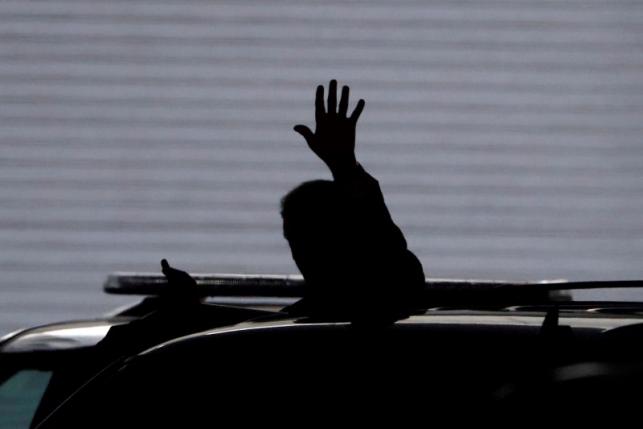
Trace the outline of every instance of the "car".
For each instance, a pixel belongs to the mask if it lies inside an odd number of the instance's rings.
[[[185,306],[180,300],[167,302],[163,276],[118,273],[109,277],[104,288],[109,293],[149,295],[138,304],[109,317],[29,329],[4,340],[0,346],[3,372],[0,394],[5,427],[161,427],[180,420],[185,427],[201,427],[232,419],[239,424],[262,424],[266,422],[346,424],[416,421],[423,418],[482,423],[486,420],[502,424],[525,420],[569,419],[576,422],[596,416],[622,418],[635,412],[643,373],[643,303],[573,301],[570,290],[643,286],[642,281],[586,282],[512,282],[428,279],[422,302],[412,316],[389,325],[370,325],[287,314],[287,306],[301,297],[305,284],[299,276],[269,276],[213,275],[195,276],[201,292],[209,301]]]
[[[246,300],[244,306],[218,305],[211,303],[198,303],[194,305],[186,305],[174,294],[167,294],[167,282],[163,276],[138,274],[133,276],[115,274],[107,279],[104,289],[109,293],[128,293],[128,282],[134,279],[139,288],[136,293],[144,293],[151,281],[153,293],[135,304],[118,309],[105,316],[90,320],[78,320],[51,324],[22,330],[8,335],[0,339],[0,428],[33,427],[85,382],[107,366],[170,339],[211,328],[234,324],[253,318],[273,313],[259,300]],[[220,288],[242,281],[248,286],[251,282],[248,276],[215,276]],[[197,277],[206,289],[211,282]]]

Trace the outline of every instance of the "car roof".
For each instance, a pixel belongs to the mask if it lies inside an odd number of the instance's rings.
[[[152,297],[130,306],[120,309],[116,313],[100,318],[53,323],[21,330],[6,335],[0,339],[0,353],[5,356],[11,354],[30,354],[82,350],[93,348],[108,339],[113,350],[124,349],[136,350],[137,345],[146,348],[154,344],[176,337],[214,327],[232,324],[251,318],[275,313],[271,311],[253,307],[212,305],[207,303],[197,304],[188,308],[179,308],[161,303],[159,299]]]
[[[208,329],[169,339],[137,353],[111,367],[72,400],[50,424],[69,418],[98,398],[110,402],[102,407],[127,407],[134,413],[145,410],[137,419],[160,418],[163,414],[155,414],[161,404],[167,404],[167,413],[178,405],[193,416],[208,420],[205,414],[193,413],[221,400],[236,407],[248,401],[278,406],[278,395],[289,395],[288,400],[293,401],[298,392],[317,395],[322,393],[313,386],[328,383],[336,388],[345,380],[363,394],[370,394],[368,387],[374,383],[372,394],[387,394],[383,382],[397,383],[397,389],[408,389],[417,383],[434,387],[425,397],[437,400],[448,398],[463,400],[461,385],[468,385],[466,404],[476,404],[479,393],[487,394],[502,387],[498,382],[512,381],[514,375],[527,376],[535,370],[547,375],[549,365],[599,357],[606,351],[616,358],[631,355],[631,347],[642,335],[643,315],[630,312],[626,314],[603,313],[588,305],[574,306],[561,304],[538,308],[509,308],[497,310],[435,308],[388,325],[361,325],[346,321],[293,317],[283,313],[261,316],[232,325]],[[603,335],[634,327],[623,337]],[[351,395],[335,392],[333,396],[349,401]],[[116,419],[121,425],[127,421]]]
[[[337,333],[343,331],[362,332],[376,332],[381,333],[384,329],[390,332],[409,333],[421,335],[437,330],[479,331],[483,329],[489,332],[494,330],[505,332],[514,331],[522,335],[526,333],[539,334],[551,309],[544,308],[540,310],[508,308],[504,310],[445,309],[437,308],[407,318],[387,326],[359,326],[346,321],[338,321],[299,317],[291,317],[286,314],[267,316],[242,322],[238,324],[198,332],[172,339],[141,352],[138,356],[144,356],[162,352],[169,348],[182,346],[188,343],[199,342],[203,343],[216,342],[223,336],[251,334],[257,336],[292,335],[296,336],[315,335],[321,333]],[[620,315],[597,312],[592,306],[584,308],[556,309],[559,324],[578,330],[592,331],[598,333],[642,323],[643,314],[628,314]]]
[[[55,323],[18,331],[3,337],[0,347],[0,353],[16,353],[50,351],[77,349],[94,346],[105,338],[111,328],[115,326],[126,324],[128,319],[97,319]]]

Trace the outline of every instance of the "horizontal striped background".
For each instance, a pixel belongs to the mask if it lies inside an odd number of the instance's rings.
[[[643,2],[574,0],[380,1],[78,1],[2,1],[0,9],[0,332],[47,321],[96,315],[124,300],[103,296],[99,289],[106,274],[115,270],[158,271],[160,257],[193,272],[296,273],[281,231],[277,205],[281,196],[300,181],[329,176],[291,127],[298,123],[312,124],[314,86],[334,78],[351,85],[352,94],[368,101],[358,131],[359,159],[381,182],[391,210],[429,275],[437,277],[615,279],[643,279]]]

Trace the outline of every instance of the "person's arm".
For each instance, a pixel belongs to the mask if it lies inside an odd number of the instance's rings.
[[[335,181],[346,196],[345,202],[350,205],[349,210],[362,212],[364,222],[371,223],[379,235],[385,234],[385,242],[406,248],[406,242],[399,228],[394,224],[387,208],[378,182],[358,163],[355,152],[356,126],[366,102],[361,98],[352,113],[348,116],[349,86],[343,86],[339,103],[337,103],[337,82],[331,79],[328,90],[327,109],[324,102],[324,88],[321,84],[316,88],[315,109],[316,132],[304,125],[295,125],[294,130],[303,136],[311,150],[329,167]]]
[[[303,136],[311,150],[329,167],[335,182],[345,196],[346,212],[359,221],[360,228],[363,232],[365,246],[376,256],[372,259],[383,262],[377,267],[381,279],[403,279],[399,283],[404,285],[403,289],[416,291],[424,286],[424,273],[421,264],[414,254],[407,249],[407,244],[403,234],[393,221],[385,203],[378,181],[365,171],[358,162],[355,153],[356,125],[366,103],[361,98],[352,113],[348,116],[349,89],[346,85],[342,88],[339,106],[336,101],[337,82],[333,79],[329,85],[327,109],[324,102],[324,87],[320,85],[316,89],[315,110],[316,127],[314,132],[305,125],[297,125],[293,129]]]

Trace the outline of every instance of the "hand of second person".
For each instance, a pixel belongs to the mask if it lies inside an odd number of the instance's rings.
[[[314,134],[306,125],[295,125],[294,130],[303,136],[311,150],[327,164],[335,178],[354,168],[357,164],[355,153],[355,146],[356,124],[365,104],[363,99],[359,100],[352,114],[348,116],[349,86],[343,86],[339,105],[337,105],[337,82],[333,79],[329,85],[327,105],[327,110],[324,104],[324,88],[321,84],[316,89],[315,110],[316,127]]]
[[[163,297],[167,299],[170,304],[175,306],[187,304],[198,304],[202,299],[199,293],[199,288],[194,278],[188,273],[170,266],[166,259],[161,259],[162,272],[168,283],[168,287]]]

